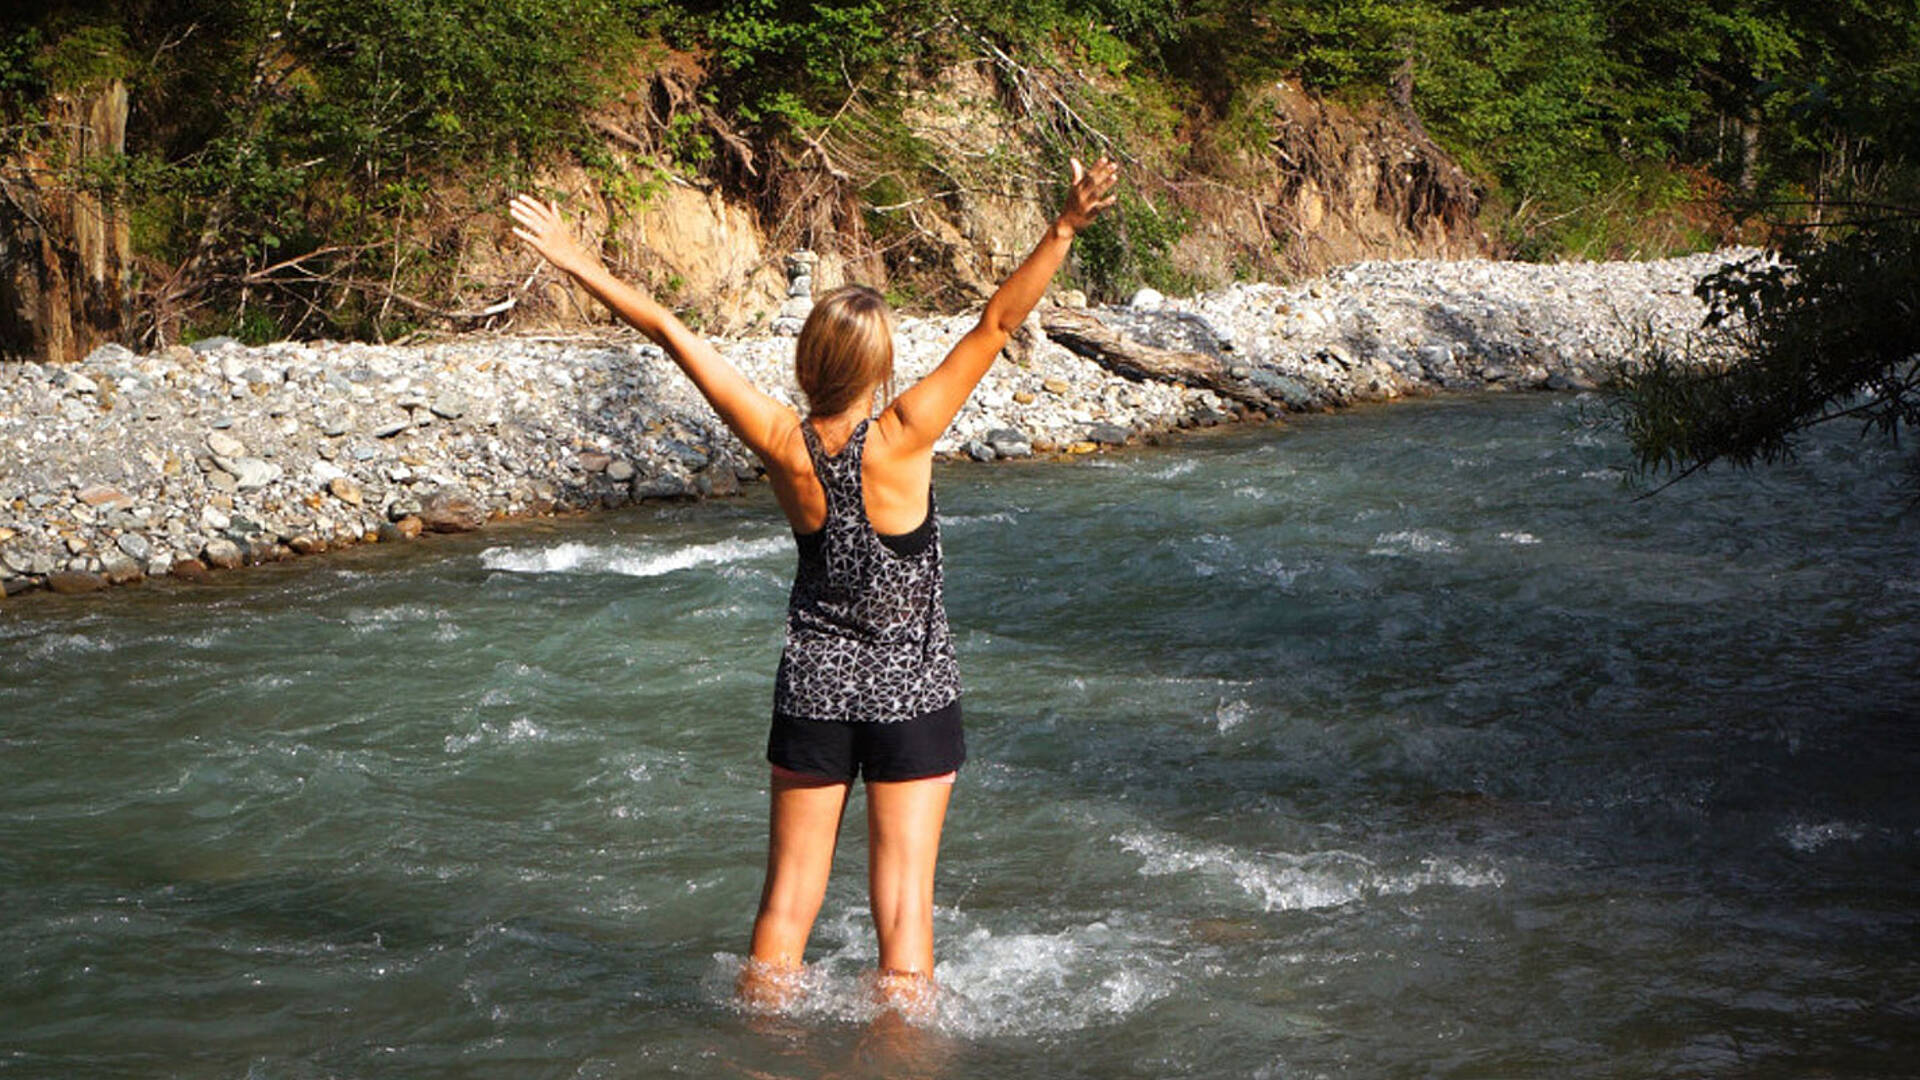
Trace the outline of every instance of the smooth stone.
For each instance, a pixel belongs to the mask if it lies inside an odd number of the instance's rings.
[[[383,522],[376,528],[376,537],[379,542],[388,543],[405,541],[417,538],[425,528],[421,520],[416,516],[408,515],[393,521]]]
[[[200,520],[203,526],[212,531],[223,531],[231,526],[231,517],[216,506],[208,505],[201,509]]]
[[[1133,294],[1127,306],[1138,311],[1157,311],[1166,303],[1165,295],[1150,287],[1142,287]]]
[[[325,542],[313,536],[306,534],[297,534],[288,541],[288,546],[296,553],[302,555],[311,555],[325,552],[328,546]]]
[[[443,419],[451,420],[458,419],[464,415],[467,410],[466,402],[460,398],[448,395],[434,398],[427,405],[431,413]]]
[[[124,346],[117,343],[107,343],[96,348],[86,356],[82,363],[91,364],[125,363],[137,360],[137,355]]]
[[[241,344],[237,339],[224,335],[216,335],[192,342],[189,346],[195,353],[204,354]]]
[[[486,506],[470,492],[457,486],[442,486],[422,497],[419,516],[426,528],[439,532],[457,532],[474,531],[485,525],[488,516]]]
[[[234,459],[220,459],[219,464],[234,476],[237,489],[243,491],[259,489],[283,476],[282,466],[256,457],[241,457]]]
[[[611,461],[606,468],[606,474],[609,479],[617,482],[624,483],[631,480],[635,474],[635,467],[628,461],[623,459]]]
[[[170,576],[190,581],[198,581],[205,580],[209,575],[209,569],[207,565],[197,558],[187,558],[174,561],[167,572]]]
[[[175,564],[175,560],[170,552],[160,552],[149,559],[146,568],[146,574],[150,577],[158,577],[167,576]]]
[[[587,472],[596,473],[605,471],[612,462],[612,456],[603,452],[593,451],[583,451],[578,456],[580,467]]]
[[[1012,399],[1015,403],[1025,405],[1031,404],[1036,400],[1036,396],[1032,392],[1026,391],[1015,391],[1012,395]]]
[[[334,478],[328,483],[328,491],[342,501],[355,506],[363,505],[364,495],[358,483],[350,477],[342,475]]]
[[[1042,381],[1042,388],[1047,392],[1057,396],[1067,394],[1071,388],[1070,384],[1065,380],[1057,377],[1048,377]]]
[[[132,498],[122,491],[109,485],[101,484],[91,484],[80,489],[76,496],[80,502],[93,507],[120,506],[129,505],[133,502]]]
[[[386,512],[389,521],[398,521],[405,517],[418,515],[421,508],[418,498],[404,497],[396,500],[388,506]]]
[[[229,570],[237,568],[242,564],[243,553],[240,547],[231,541],[223,538],[215,538],[207,542],[201,554],[207,565],[218,569]]]
[[[141,580],[145,575],[139,563],[127,556],[115,553],[110,553],[102,558],[102,572],[110,584],[122,585]]]
[[[695,478],[696,489],[701,496],[729,497],[739,494],[741,489],[739,479],[730,466],[718,465],[702,471]]]
[[[81,570],[57,570],[47,575],[47,585],[53,592],[63,594],[78,594],[98,591],[108,586],[108,580],[101,575]]]
[[[688,494],[688,488],[684,479],[674,473],[666,472],[652,477],[636,480],[632,486],[633,498],[638,499],[657,499],[680,498]]]
[[[238,486],[236,478],[231,474],[217,468],[208,474],[207,479],[209,486],[217,491],[230,494],[236,491]]]
[[[1087,432],[1087,440],[1096,444],[1111,446],[1124,446],[1132,433],[1128,429],[1114,424],[1102,423],[1093,425]]]
[[[116,540],[116,544],[119,549],[132,559],[143,560],[147,558],[151,552],[151,544],[147,537],[138,533],[129,532],[121,534]]]
[[[412,415],[401,413],[399,414],[390,414],[385,418],[374,423],[368,430],[372,437],[382,439],[394,436],[412,427],[414,422]]]
[[[985,441],[997,456],[1004,458],[1029,457],[1033,452],[1032,441],[1020,430],[1008,428],[998,428],[988,431]]]
[[[988,462],[995,460],[998,455],[993,447],[980,440],[969,440],[964,447],[964,452],[975,461]]]

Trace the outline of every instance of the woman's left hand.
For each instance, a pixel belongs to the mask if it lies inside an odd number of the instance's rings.
[[[511,201],[510,211],[517,224],[512,233],[556,267],[571,274],[578,274],[591,267],[597,260],[575,238],[571,229],[553,205],[526,194],[519,194]]]
[[[1060,220],[1077,233],[1117,200],[1117,195],[1111,194],[1118,180],[1118,165],[1104,154],[1088,169],[1076,158],[1070,158],[1073,180]]]

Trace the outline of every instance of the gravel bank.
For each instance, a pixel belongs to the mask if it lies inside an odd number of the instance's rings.
[[[142,356],[108,345],[76,365],[0,364],[0,583],[9,595],[39,587],[74,593],[166,574],[184,577],[358,543],[482,527],[490,518],[585,510],[642,500],[732,495],[759,475],[754,463],[656,347],[635,341],[575,342],[478,336],[419,348],[294,341],[249,348],[218,338]],[[1096,310],[1101,320],[1144,343],[1212,354],[1295,410],[1445,390],[1589,388],[1626,354],[1638,329],[1676,340],[1701,322],[1693,282],[1740,251],[1650,262],[1555,265],[1483,262],[1360,263],[1287,287],[1252,283],[1175,301],[1144,291],[1130,305]],[[1080,452],[1235,416],[1236,409],[1209,390],[1122,378],[1035,333],[1031,347],[995,366],[938,449],[983,459]],[[927,371],[973,323],[975,315],[901,320],[896,368],[903,385]],[[777,396],[793,402],[790,336],[720,341],[724,354]],[[800,261],[792,307],[804,313],[807,263]]]

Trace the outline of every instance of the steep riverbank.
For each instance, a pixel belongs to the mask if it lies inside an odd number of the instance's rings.
[[[75,593],[163,574],[186,577],[356,543],[483,527],[487,519],[585,510],[649,499],[728,495],[758,475],[754,463],[656,347],[636,341],[474,337],[419,348],[293,341],[252,348],[216,339],[143,356],[107,345],[76,365],[14,364],[0,367],[0,578],[8,595],[40,587]],[[1701,322],[1692,283],[1737,252],[1648,262],[1551,265],[1468,261],[1359,263],[1292,286],[1237,285],[1182,301],[1142,294],[1130,306],[1091,311],[1103,324],[1137,341],[1203,355],[1286,410],[1307,410],[1444,390],[1590,387],[1630,353],[1637,334],[1677,340]],[[1122,377],[1046,338],[1035,323],[1025,342],[991,372],[938,449],[983,459],[1085,451],[1254,412],[1205,388]],[[973,315],[902,320],[896,340],[903,384],[928,371],[973,323]],[[789,336],[720,341],[724,354],[775,395],[792,402]]]

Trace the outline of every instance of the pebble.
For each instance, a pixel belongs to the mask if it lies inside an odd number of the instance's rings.
[[[361,486],[350,477],[343,475],[328,481],[328,489],[335,497],[348,504],[357,507],[364,504],[364,494]]]

